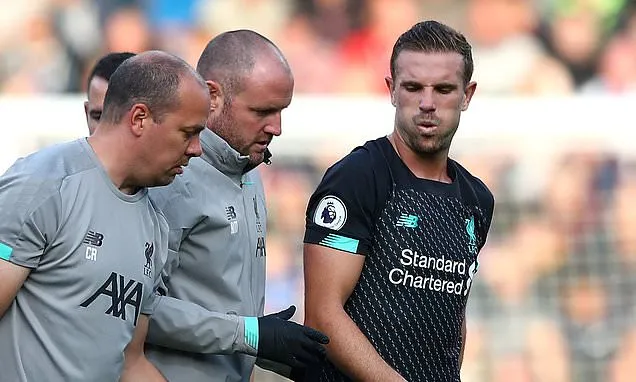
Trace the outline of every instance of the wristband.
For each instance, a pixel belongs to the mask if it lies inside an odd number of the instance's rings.
[[[254,349],[258,349],[259,337],[258,319],[255,317],[244,317],[244,335],[245,343]]]

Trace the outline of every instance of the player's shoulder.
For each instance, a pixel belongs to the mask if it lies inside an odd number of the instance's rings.
[[[94,162],[91,161],[86,149],[87,143],[80,140],[75,140],[68,142],[60,143],[49,146],[35,152],[24,157],[17,159],[7,172],[13,174],[45,177],[49,179],[62,178],[95,166]]]
[[[336,172],[354,179],[371,175],[376,174],[383,169],[388,169],[386,157],[386,145],[390,145],[385,136],[374,140],[367,141],[363,145],[355,147],[352,151],[334,164],[327,170],[327,174]]]
[[[463,196],[471,199],[475,198],[478,203],[490,210],[492,210],[494,203],[494,196],[486,184],[480,179],[474,175],[459,163],[451,159],[449,159],[456,172],[456,178],[460,183]]]
[[[57,216],[61,208],[63,198],[62,191],[65,180],[74,175],[81,173],[87,169],[95,166],[87,156],[86,149],[79,140],[53,145],[17,160],[0,178],[0,217],[21,221],[38,211],[44,215]]]
[[[18,190],[22,194],[50,194],[58,192],[64,180],[71,176],[75,175],[96,167],[94,163],[89,158],[85,148],[79,140],[49,146],[19,159],[0,177],[0,188],[6,190]]]

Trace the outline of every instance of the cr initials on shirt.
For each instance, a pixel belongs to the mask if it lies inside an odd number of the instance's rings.
[[[97,249],[93,247],[89,246],[87,246],[85,254],[85,257],[87,260],[96,261],[97,255]]]

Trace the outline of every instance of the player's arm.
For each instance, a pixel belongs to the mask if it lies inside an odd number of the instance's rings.
[[[228,354],[239,352],[256,355],[256,349],[250,347],[244,340],[245,322],[244,318],[237,315],[210,311],[197,304],[167,296],[159,296],[159,301],[153,312],[146,341],[152,344],[173,349],[197,353],[218,354]]]
[[[400,381],[405,380],[384,361],[369,341],[345,311],[344,306],[359,280],[366,255],[370,252],[372,237],[377,213],[386,202],[389,194],[391,182],[385,159],[374,155],[369,148],[358,148],[327,170],[325,175],[310,199],[307,210],[304,243],[305,301],[305,323],[327,334],[331,338],[327,350],[329,359],[343,372],[355,380],[374,381]]]
[[[244,342],[244,319],[236,315],[210,311],[195,303],[177,299],[169,296],[168,286],[174,269],[179,267],[182,242],[201,225],[205,217],[201,213],[198,200],[183,196],[192,194],[178,188],[186,186],[176,181],[168,187],[150,189],[151,200],[162,212],[169,227],[168,246],[165,263],[154,265],[159,268],[156,272],[155,288],[158,292],[153,297],[152,307],[146,312],[151,315],[146,342],[155,345],[188,352],[210,354],[228,354],[239,352],[255,355],[257,351]]]
[[[148,336],[146,341],[152,344],[195,353],[220,354],[229,354],[238,352],[256,356],[293,367],[303,367],[322,360],[325,355],[324,345],[329,339],[314,329],[289,321],[295,311],[295,307],[290,307],[284,311],[260,317],[247,317],[210,311],[194,303],[164,296],[162,296],[153,313]]]
[[[291,307],[284,311],[260,317],[248,317],[211,311],[195,303],[170,297],[165,295],[155,295],[148,313],[152,314],[146,343],[194,353],[213,354],[222,354],[243,353],[262,358],[292,367],[304,367],[308,364],[317,362],[324,359],[326,350],[323,345],[329,341],[322,333],[294,322],[289,321],[295,312],[295,307]],[[174,265],[173,259],[177,257],[180,244],[173,243],[168,254],[168,264],[164,266],[155,289],[167,291],[165,284]]]
[[[13,166],[0,180],[0,318],[5,314],[32,270],[38,267],[46,247],[55,235],[59,226],[59,219],[61,215],[61,200],[56,189],[38,177],[23,173],[18,170],[19,166]]]
[[[178,215],[174,209],[185,202],[179,201],[163,205],[163,210],[166,215],[171,226],[166,264],[159,265],[159,271],[154,273],[160,275],[155,281],[155,289],[158,293],[153,296],[152,308],[147,311],[151,315],[146,342],[155,345],[188,352],[207,354],[231,354],[235,352],[240,352],[256,356],[256,348],[250,346],[245,340],[245,318],[236,315],[210,311],[195,303],[181,300],[168,296],[168,286],[173,270],[178,266],[181,246],[182,242],[197,225],[193,222],[197,219],[193,211],[185,221],[179,221]],[[194,228],[180,229],[174,226]],[[247,331],[251,330],[248,323]],[[154,199],[159,199],[157,193]]]
[[[28,276],[31,270],[30,268],[20,266],[4,260],[0,260],[0,280],[3,280],[0,283],[0,320],[8,308],[12,303],[19,290]],[[4,249],[5,245],[0,242],[0,250]]]
[[[151,362],[148,361],[144,354],[144,342],[147,333],[149,320],[148,315],[140,315],[131,341],[127,346],[124,352],[125,359],[123,372],[120,381],[123,382],[165,382],[166,380]]]
[[[334,249],[314,244],[304,244],[305,293],[305,304],[306,324],[319,330],[328,335],[331,343],[327,346],[328,358],[343,372],[354,380],[373,381],[405,381],[402,377],[383,360],[372,345],[344,310],[344,305],[351,294],[360,276],[364,262],[364,256],[344,252]]]

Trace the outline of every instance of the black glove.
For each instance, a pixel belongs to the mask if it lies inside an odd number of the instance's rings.
[[[293,368],[302,368],[308,365],[322,361],[326,355],[326,350],[323,345],[329,342],[328,337],[320,332],[313,329],[288,320],[294,315],[296,309],[293,305],[283,311],[258,318],[259,337],[257,356],[263,358],[273,361],[285,364]]]
[[[292,368],[290,372],[289,379],[295,382],[300,382],[305,381],[306,372],[306,368]]]

